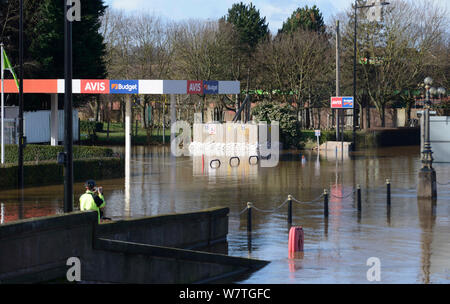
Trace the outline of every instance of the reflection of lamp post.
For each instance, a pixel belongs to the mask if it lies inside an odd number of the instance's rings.
[[[425,77],[424,84],[426,96],[424,107],[423,115],[424,119],[423,125],[424,131],[424,144],[421,157],[422,167],[419,173],[418,197],[425,198],[432,198],[432,199],[437,197],[436,184],[436,173],[432,165],[433,160],[431,147],[430,140],[430,108],[431,104],[430,97],[430,93],[436,93],[436,89],[431,87],[433,80],[431,77]]]

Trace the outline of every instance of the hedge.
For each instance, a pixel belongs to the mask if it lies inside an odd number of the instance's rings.
[[[124,177],[124,160],[120,158],[96,158],[98,159],[80,160],[76,160],[73,162],[74,170],[74,182],[80,182],[89,179],[94,179],[96,180],[110,178],[119,178]],[[38,164],[24,163],[24,182],[25,186],[35,186],[57,184],[62,184],[64,181],[64,167],[54,162],[47,161]],[[17,188],[18,172],[18,165],[7,165],[4,167],[0,168],[0,190]]]
[[[44,161],[56,161],[58,153],[65,151],[63,146],[35,145],[27,145],[24,150],[24,162],[29,162],[33,161],[37,162]],[[103,147],[85,146],[73,146],[73,159],[84,159],[95,158],[112,157],[113,153],[112,149]],[[18,159],[18,145],[5,145],[5,163],[17,163]]]

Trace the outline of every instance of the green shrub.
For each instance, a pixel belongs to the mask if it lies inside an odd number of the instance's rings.
[[[95,134],[97,126],[95,121],[82,121],[84,120],[80,121],[80,131],[89,134],[87,135]]]
[[[57,161],[57,153],[65,151],[63,146],[35,145],[27,145],[24,150],[24,162],[39,161],[50,161],[48,160]],[[106,157],[112,157],[113,153],[112,149],[108,148],[91,146],[73,146],[73,158],[76,159],[101,158]],[[5,145],[5,163],[17,163],[18,159],[18,145]]]
[[[96,132],[102,132],[103,130],[103,124],[102,122],[90,121],[80,121],[80,132],[82,132],[87,133],[89,141],[92,143],[96,141],[98,138]]]
[[[283,105],[265,102],[259,104],[252,109],[252,114],[256,121],[266,121],[268,125],[273,121],[278,121],[280,129],[280,140],[286,148],[292,146],[297,147],[299,143],[299,125],[295,113],[294,109],[289,105]]]

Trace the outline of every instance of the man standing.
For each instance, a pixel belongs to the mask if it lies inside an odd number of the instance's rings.
[[[88,180],[85,184],[86,189],[86,193],[80,196],[80,211],[91,210],[96,210],[98,214],[98,223],[103,217],[103,210],[105,203],[104,197],[102,191],[102,187],[96,187],[96,184],[94,180]]]

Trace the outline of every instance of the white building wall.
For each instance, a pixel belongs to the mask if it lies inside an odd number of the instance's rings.
[[[49,143],[51,139],[51,111],[47,111],[43,110],[43,111],[28,112],[24,112],[24,135],[27,139],[27,143],[31,144],[42,143]],[[64,110],[58,110],[58,137],[59,141],[64,141]],[[74,141],[79,141],[79,131],[78,110],[74,109],[73,112],[73,135]],[[18,128],[17,124],[15,128]]]

